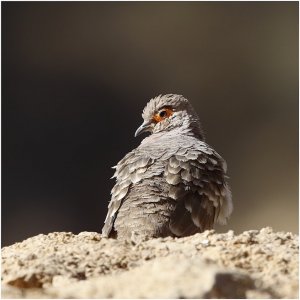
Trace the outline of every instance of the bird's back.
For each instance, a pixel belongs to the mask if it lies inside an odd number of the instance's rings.
[[[129,153],[117,164],[115,176],[117,181],[112,191],[112,197],[102,233],[106,236],[111,236],[119,238],[130,238],[133,232],[152,237],[175,236],[186,236],[211,228],[219,217],[221,222],[232,208],[226,206],[230,193],[224,178],[225,170],[225,163],[219,155],[205,143],[194,137],[172,132],[152,135],[143,140],[140,146]]]

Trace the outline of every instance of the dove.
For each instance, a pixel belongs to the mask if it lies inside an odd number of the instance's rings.
[[[146,132],[151,133],[142,140],[141,144],[130,152],[114,166],[116,182],[111,192],[111,199],[108,206],[108,211],[102,231],[103,237],[122,239],[130,239],[132,235],[137,234],[142,237],[154,238],[171,236],[176,237],[184,237],[212,229],[216,223],[225,225],[233,210],[232,196],[227,180],[227,166],[225,160],[210,146],[206,143],[203,131],[197,114],[188,100],[181,95],[171,94],[157,96],[148,102],[142,113],[143,123],[135,132],[135,137]]]

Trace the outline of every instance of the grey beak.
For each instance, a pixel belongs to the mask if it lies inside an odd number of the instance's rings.
[[[151,122],[148,122],[144,121],[142,125],[137,129],[134,136],[136,137],[142,133],[147,131],[151,131]]]

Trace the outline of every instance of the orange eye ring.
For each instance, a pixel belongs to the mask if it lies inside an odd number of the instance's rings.
[[[165,119],[170,117],[173,113],[173,110],[171,108],[167,107],[166,107],[162,109],[157,113],[153,116],[153,121],[157,123],[160,122]]]

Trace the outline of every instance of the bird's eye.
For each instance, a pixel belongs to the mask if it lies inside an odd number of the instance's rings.
[[[161,118],[165,117],[167,113],[165,112],[167,111],[163,110],[159,113],[159,115]]]
[[[161,110],[153,116],[153,121],[156,123],[160,122],[165,119],[169,117],[173,114],[173,109],[169,107],[165,107],[165,108]]]

